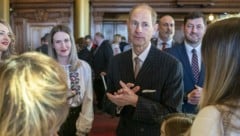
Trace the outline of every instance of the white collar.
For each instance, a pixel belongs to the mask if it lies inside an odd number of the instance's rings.
[[[147,47],[138,57],[141,61],[142,62],[144,62],[146,58],[149,53],[151,45],[151,43],[149,43],[149,45]],[[134,58],[137,57],[137,56],[133,50],[132,48],[132,59],[134,62]]]

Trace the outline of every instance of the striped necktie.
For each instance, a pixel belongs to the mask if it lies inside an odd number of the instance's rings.
[[[194,76],[195,82],[196,84],[198,82],[199,74],[198,58],[196,51],[196,49],[192,49],[192,71]]]
[[[137,57],[134,58],[135,63],[134,74],[135,78],[136,78],[141,67],[141,60]]]

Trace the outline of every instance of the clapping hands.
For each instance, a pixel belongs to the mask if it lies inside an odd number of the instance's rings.
[[[138,99],[138,95],[136,95],[136,91],[137,93],[140,89],[140,86],[136,86],[132,83],[127,83],[127,84],[122,81],[119,82],[119,83],[122,88],[113,93],[114,94],[108,93],[106,94],[109,100],[118,106],[132,105],[132,106],[136,107],[136,106]]]

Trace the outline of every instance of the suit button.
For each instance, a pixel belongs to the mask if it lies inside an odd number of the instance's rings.
[[[144,132],[144,128],[140,128],[140,131],[143,132]]]

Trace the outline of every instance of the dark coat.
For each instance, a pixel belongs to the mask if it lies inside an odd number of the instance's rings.
[[[110,58],[113,56],[113,52],[111,46],[111,45],[108,40],[104,40],[100,46],[96,48],[93,56],[93,69],[95,74],[95,78],[96,78],[100,79],[100,75],[98,75],[102,72],[107,72],[107,68],[109,63]]]
[[[120,114],[120,119],[117,130],[117,136],[160,136],[160,123],[167,114],[181,111],[182,100],[183,96],[183,76],[181,63],[169,55],[159,50],[152,46],[147,57],[142,66],[135,80],[134,77],[133,65],[132,58],[132,50],[127,51],[123,53],[116,55],[110,62],[108,72],[108,91],[111,92],[118,90],[120,88],[119,81],[121,80],[126,83],[130,82],[140,86],[141,90],[137,92],[138,100],[136,108],[132,106],[124,106]],[[105,101],[105,108],[108,113],[113,114],[117,106],[112,103],[106,98]]]
[[[187,94],[192,91],[195,87],[195,83],[194,78],[191,67],[186,50],[185,45],[184,43],[177,45],[169,49],[166,49],[165,51],[177,58],[182,63],[184,76],[184,95],[186,99]],[[197,105],[194,105],[187,103],[187,101],[185,98],[184,103],[182,108],[183,112],[190,113],[197,113]],[[203,62],[201,65],[201,69],[197,85],[201,87],[203,86],[204,78],[204,74],[205,72]]]

